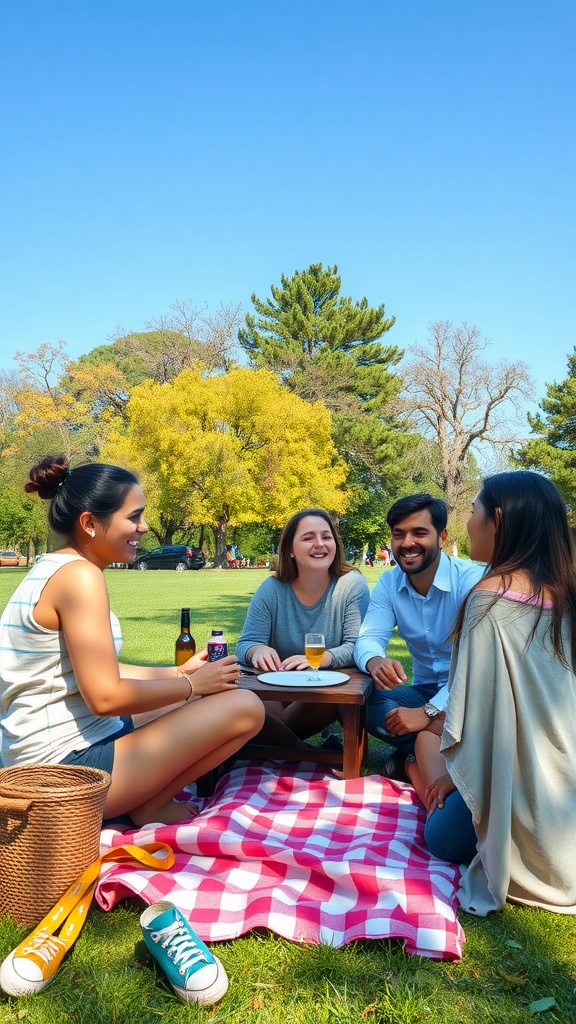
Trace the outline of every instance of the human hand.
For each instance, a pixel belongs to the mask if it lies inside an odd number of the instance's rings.
[[[195,672],[192,680],[193,696],[204,696],[235,688],[240,671],[238,660],[233,654],[214,662],[205,661]]]
[[[426,788],[425,797],[425,804],[428,814],[437,807],[441,809],[444,805],[444,801],[447,795],[456,789],[456,787],[450,775],[447,773],[438,778]]]
[[[400,662],[388,658],[374,657],[369,660],[366,667],[369,673],[371,674],[377,689],[390,689],[407,682],[407,677]]]
[[[193,655],[189,660],[178,667],[179,671],[189,674],[194,673],[206,663],[208,658],[208,653],[207,649],[203,649],[203,650]]]
[[[433,733],[441,738],[443,732],[446,715],[445,712],[440,711],[434,718],[429,718],[428,723],[426,727],[426,731]]]
[[[427,728],[430,719],[422,707],[412,708],[398,706],[386,714],[384,722],[386,731],[395,736],[401,736],[413,732],[419,732]]]
[[[284,671],[298,671],[311,668],[309,663],[304,654],[298,654],[287,657],[281,664],[281,669]]]
[[[274,649],[267,645],[261,644],[253,648],[250,654],[250,659],[253,666],[261,671],[280,671],[282,668],[282,664],[278,654]]]

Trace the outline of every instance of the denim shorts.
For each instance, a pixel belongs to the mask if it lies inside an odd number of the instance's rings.
[[[86,766],[102,770],[111,774],[114,761],[114,746],[117,739],[133,731],[134,725],[131,717],[122,717],[122,728],[114,734],[88,747],[73,751],[62,760],[62,764]]]

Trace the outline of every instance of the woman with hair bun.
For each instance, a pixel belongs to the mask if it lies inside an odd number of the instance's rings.
[[[128,813],[135,827],[152,821],[170,823],[190,815],[190,808],[173,800],[178,791],[230,757],[262,728],[264,716],[262,703],[253,693],[236,688],[239,667],[234,655],[210,664],[204,651],[179,667],[145,667],[118,663],[121,640],[119,622],[111,611],[103,571],[112,562],[132,562],[147,528],[144,516],[144,497],[136,475],[125,469],[96,462],[71,468],[65,456],[48,456],[31,469],[25,490],[50,501],[49,516],[50,527],[65,539],[62,548],[39,559],[17,589],[0,618],[0,715],[1,751],[4,764],[56,763],[89,765],[109,771],[112,779],[106,802],[105,819]]]
[[[573,739],[576,716],[576,577],[573,545],[564,502],[553,483],[534,472],[518,471],[487,476],[475,500],[468,523],[471,559],[487,563],[486,573],[466,597],[456,621],[446,716],[441,741],[431,728],[417,735],[414,762],[405,769],[429,813],[424,839],[435,856],[469,865],[462,878],[459,896],[464,909],[481,916],[502,906],[506,900],[567,914],[576,914],[576,878],[573,865],[576,830],[576,746]]]

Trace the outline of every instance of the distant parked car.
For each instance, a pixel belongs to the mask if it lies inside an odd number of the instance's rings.
[[[141,570],[154,569],[172,569],[181,571],[191,569],[202,569],[205,564],[205,558],[200,548],[184,545],[167,545],[139,554],[132,564],[132,568]]]
[[[10,550],[4,550],[0,552],[0,566],[18,566],[20,562],[20,557],[17,552]]]

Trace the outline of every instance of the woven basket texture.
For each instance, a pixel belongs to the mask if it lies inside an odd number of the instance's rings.
[[[19,765],[0,769],[0,916],[9,915],[21,924],[36,925],[49,911],[86,867],[99,856],[99,841],[105,797],[111,781],[108,773],[90,767],[66,765]]]

